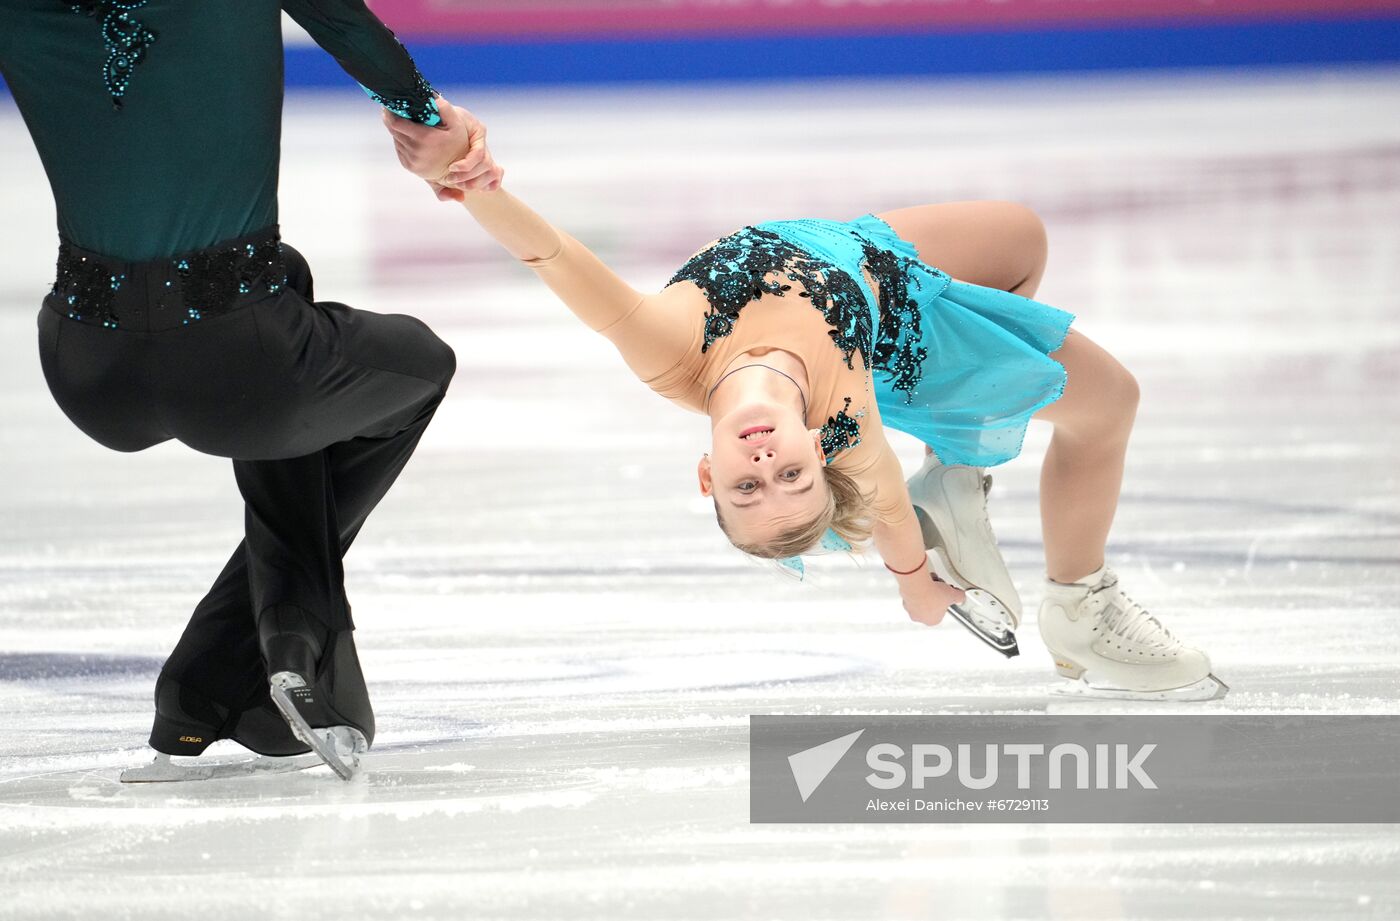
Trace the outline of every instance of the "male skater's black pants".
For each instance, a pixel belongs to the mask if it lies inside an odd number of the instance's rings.
[[[138,451],[173,438],[199,451],[232,459],[237,484],[245,501],[245,537],[195,611],[177,647],[163,667],[162,680],[173,679],[185,694],[207,699],[221,715],[268,708],[267,676],[257,637],[256,618],[270,607],[291,605],[313,615],[330,633],[347,636],[353,625],[343,586],[342,555],[410,457],[443,397],[455,370],[455,354],[424,323],[410,316],[379,314],[313,299],[311,272],[301,255],[277,242],[274,229],[203,252],[276,252],[285,263],[285,284],[278,270],[251,275],[247,259],[228,280],[229,262],[190,253],[188,258],[127,265],[69,246],[60,262],[60,280],[38,315],[40,357],[46,380],[60,408],[83,432],[114,451]],[[91,287],[111,274],[113,294]],[[73,280],[95,263],[100,273]],[[200,302],[221,304],[213,316]],[[94,323],[94,310],[111,324]]]

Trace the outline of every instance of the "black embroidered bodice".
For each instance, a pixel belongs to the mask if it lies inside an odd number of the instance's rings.
[[[746,227],[718,241],[686,262],[666,284],[690,280],[703,290],[711,306],[705,317],[703,353],[716,340],[730,334],[743,308],[766,294],[782,297],[793,287],[780,279],[797,282],[805,289],[798,294],[820,311],[830,328],[829,334],[848,368],[853,368],[853,355],[860,351],[864,368],[869,369],[867,354],[871,340],[871,317],[865,296],[856,281],[847,272],[818,260],[774,233],[753,227]]]
[[[861,268],[874,280],[878,294],[874,312],[862,283],[851,271],[815,256],[771,231],[749,226],[725,237],[687,261],[667,283],[691,281],[703,291],[710,305],[705,318],[702,352],[732,332],[744,307],[766,295],[784,297],[798,283],[800,297],[807,298],[829,326],[829,335],[848,369],[854,369],[855,354],[860,353],[862,369],[887,375],[882,382],[910,402],[928,352],[922,344],[921,310],[911,291],[914,285],[909,258],[879,247],[851,229],[849,234],[862,253]],[[859,413],[847,414],[852,399],[847,397],[843,408],[822,426],[822,445],[828,461],[841,451],[859,444]]]

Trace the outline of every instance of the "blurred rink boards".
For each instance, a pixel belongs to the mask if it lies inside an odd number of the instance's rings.
[[[427,73],[443,83],[498,84],[1048,72],[1085,70],[1371,62],[1400,60],[1400,0],[572,0],[371,0],[371,6],[407,41]],[[287,77],[293,85],[338,85],[343,79],[332,62],[310,49],[292,48]]]

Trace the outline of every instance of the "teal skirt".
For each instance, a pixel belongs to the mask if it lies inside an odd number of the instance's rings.
[[[1062,346],[1075,316],[1057,308],[1007,292],[953,280],[945,273],[921,261],[915,248],[878,217],[867,215],[850,222],[786,221],[760,225],[853,275],[864,286],[865,242],[895,255],[906,280],[910,302],[899,317],[882,317],[874,292],[869,293],[875,331],[908,326],[898,334],[915,345],[922,357],[913,385],[906,374],[899,389],[891,386],[895,376],[875,368],[872,381],[883,424],[927,443],[943,463],[986,467],[1003,463],[1019,455],[1030,416],[1061,397],[1067,378],[1064,366],[1049,356]]]

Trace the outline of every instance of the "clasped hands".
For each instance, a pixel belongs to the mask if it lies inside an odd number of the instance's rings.
[[[437,101],[441,122],[439,126],[425,126],[384,111],[381,116],[392,138],[400,163],[413,174],[425,180],[438,199],[444,201],[462,201],[466,192],[492,191],[500,187],[505,172],[494,160],[486,143],[487,128],[468,111],[438,96]]]

